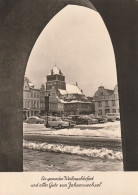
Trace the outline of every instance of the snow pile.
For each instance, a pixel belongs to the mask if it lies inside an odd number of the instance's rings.
[[[44,142],[46,143],[31,142],[25,141],[23,142],[23,146],[25,149],[29,149],[43,151],[56,152],[69,154],[73,154],[78,155],[91,157],[95,158],[99,158],[103,160],[109,160],[113,161],[117,160],[122,161],[122,153],[120,152],[118,152],[104,148],[99,149],[93,148],[85,149],[87,148],[82,148],[79,146],[71,146],[60,144],[51,144]]]
[[[48,135],[53,135],[70,136],[76,136],[93,137],[98,137],[115,138],[121,138],[120,122],[118,121],[111,123],[109,121],[109,123],[93,125],[93,127],[95,127],[99,126],[99,129],[97,130],[88,129],[82,130],[78,128],[66,129],[60,129],[56,130],[56,129],[47,128],[42,124],[38,125],[34,124],[24,124],[24,134],[31,134]],[[101,129],[100,127],[101,125]]]

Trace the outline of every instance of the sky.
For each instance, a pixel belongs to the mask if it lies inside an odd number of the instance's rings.
[[[97,89],[101,85],[108,89],[114,89],[114,87],[117,83],[116,67],[115,60],[114,52],[110,37],[106,27],[99,13],[91,9],[79,6],[69,5],[52,18],[52,19],[45,27],[36,41],[29,58],[26,71],[26,74],[30,81],[34,84],[36,88],[40,88],[41,84],[46,82],[46,76],[55,65],[61,70],[65,77],[67,83],[72,84],[78,83],[79,88],[83,90],[83,93],[87,96],[93,96]]]

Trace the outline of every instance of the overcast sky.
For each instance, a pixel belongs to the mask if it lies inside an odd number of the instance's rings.
[[[71,84],[75,84],[77,80],[79,86],[83,91],[85,95],[93,96],[98,87],[102,85],[109,89],[113,89],[117,82],[116,69],[114,53],[112,44],[110,38],[109,34],[101,17],[98,13],[88,8],[83,7],[79,6],[69,5],[59,12],[48,24],[44,29],[38,38],[31,53],[28,63],[26,71],[27,76],[38,89],[41,85],[41,84],[46,82],[46,76],[50,71],[56,63],[58,68],[62,71],[66,78],[66,82]]]

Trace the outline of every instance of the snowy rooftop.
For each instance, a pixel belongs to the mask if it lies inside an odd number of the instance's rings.
[[[34,84],[30,82],[28,83],[29,85],[29,87],[34,88]]]
[[[62,103],[84,103],[84,104],[91,103],[91,102],[84,102],[84,101],[79,101],[79,100],[65,101],[63,100]],[[64,102],[63,102],[64,101]]]
[[[66,90],[63,90],[59,89],[59,90],[61,94],[61,95],[72,94],[82,94],[82,93],[78,86],[69,84],[66,84]]]
[[[63,74],[59,68],[55,65],[52,69],[48,75],[56,75],[56,74],[64,76],[63,75]]]

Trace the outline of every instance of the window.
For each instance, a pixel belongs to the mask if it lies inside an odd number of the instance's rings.
[[[102,115],[102,110],[99,110],[98,114],[101,115]]]
[[[115,113],[116,113],[116,109],[113,109],[112,112]]]
[[[102,102],[98,102],[98,107],[102,107]]]
[[[37,108],[39,108],[39,102],[37,102]]]
[[[25,101],[25,108],[27,108],[27,101]]]
[[[110,110],[109,109],[105,109],[105,114],[110,113]]]
[[[109,106],[108,101],[105,101],[105,106]]]
[[[112,106],[113,106],[117,105],[115,104],[115,100],[112,100]]]
[[[36,102],[34,100],[34,108],[36,108]]]
[[[33,93],[31,93],[31,97],[33,97]]]
[[[36,93],[34,93],[34,98],[36,98]]]

